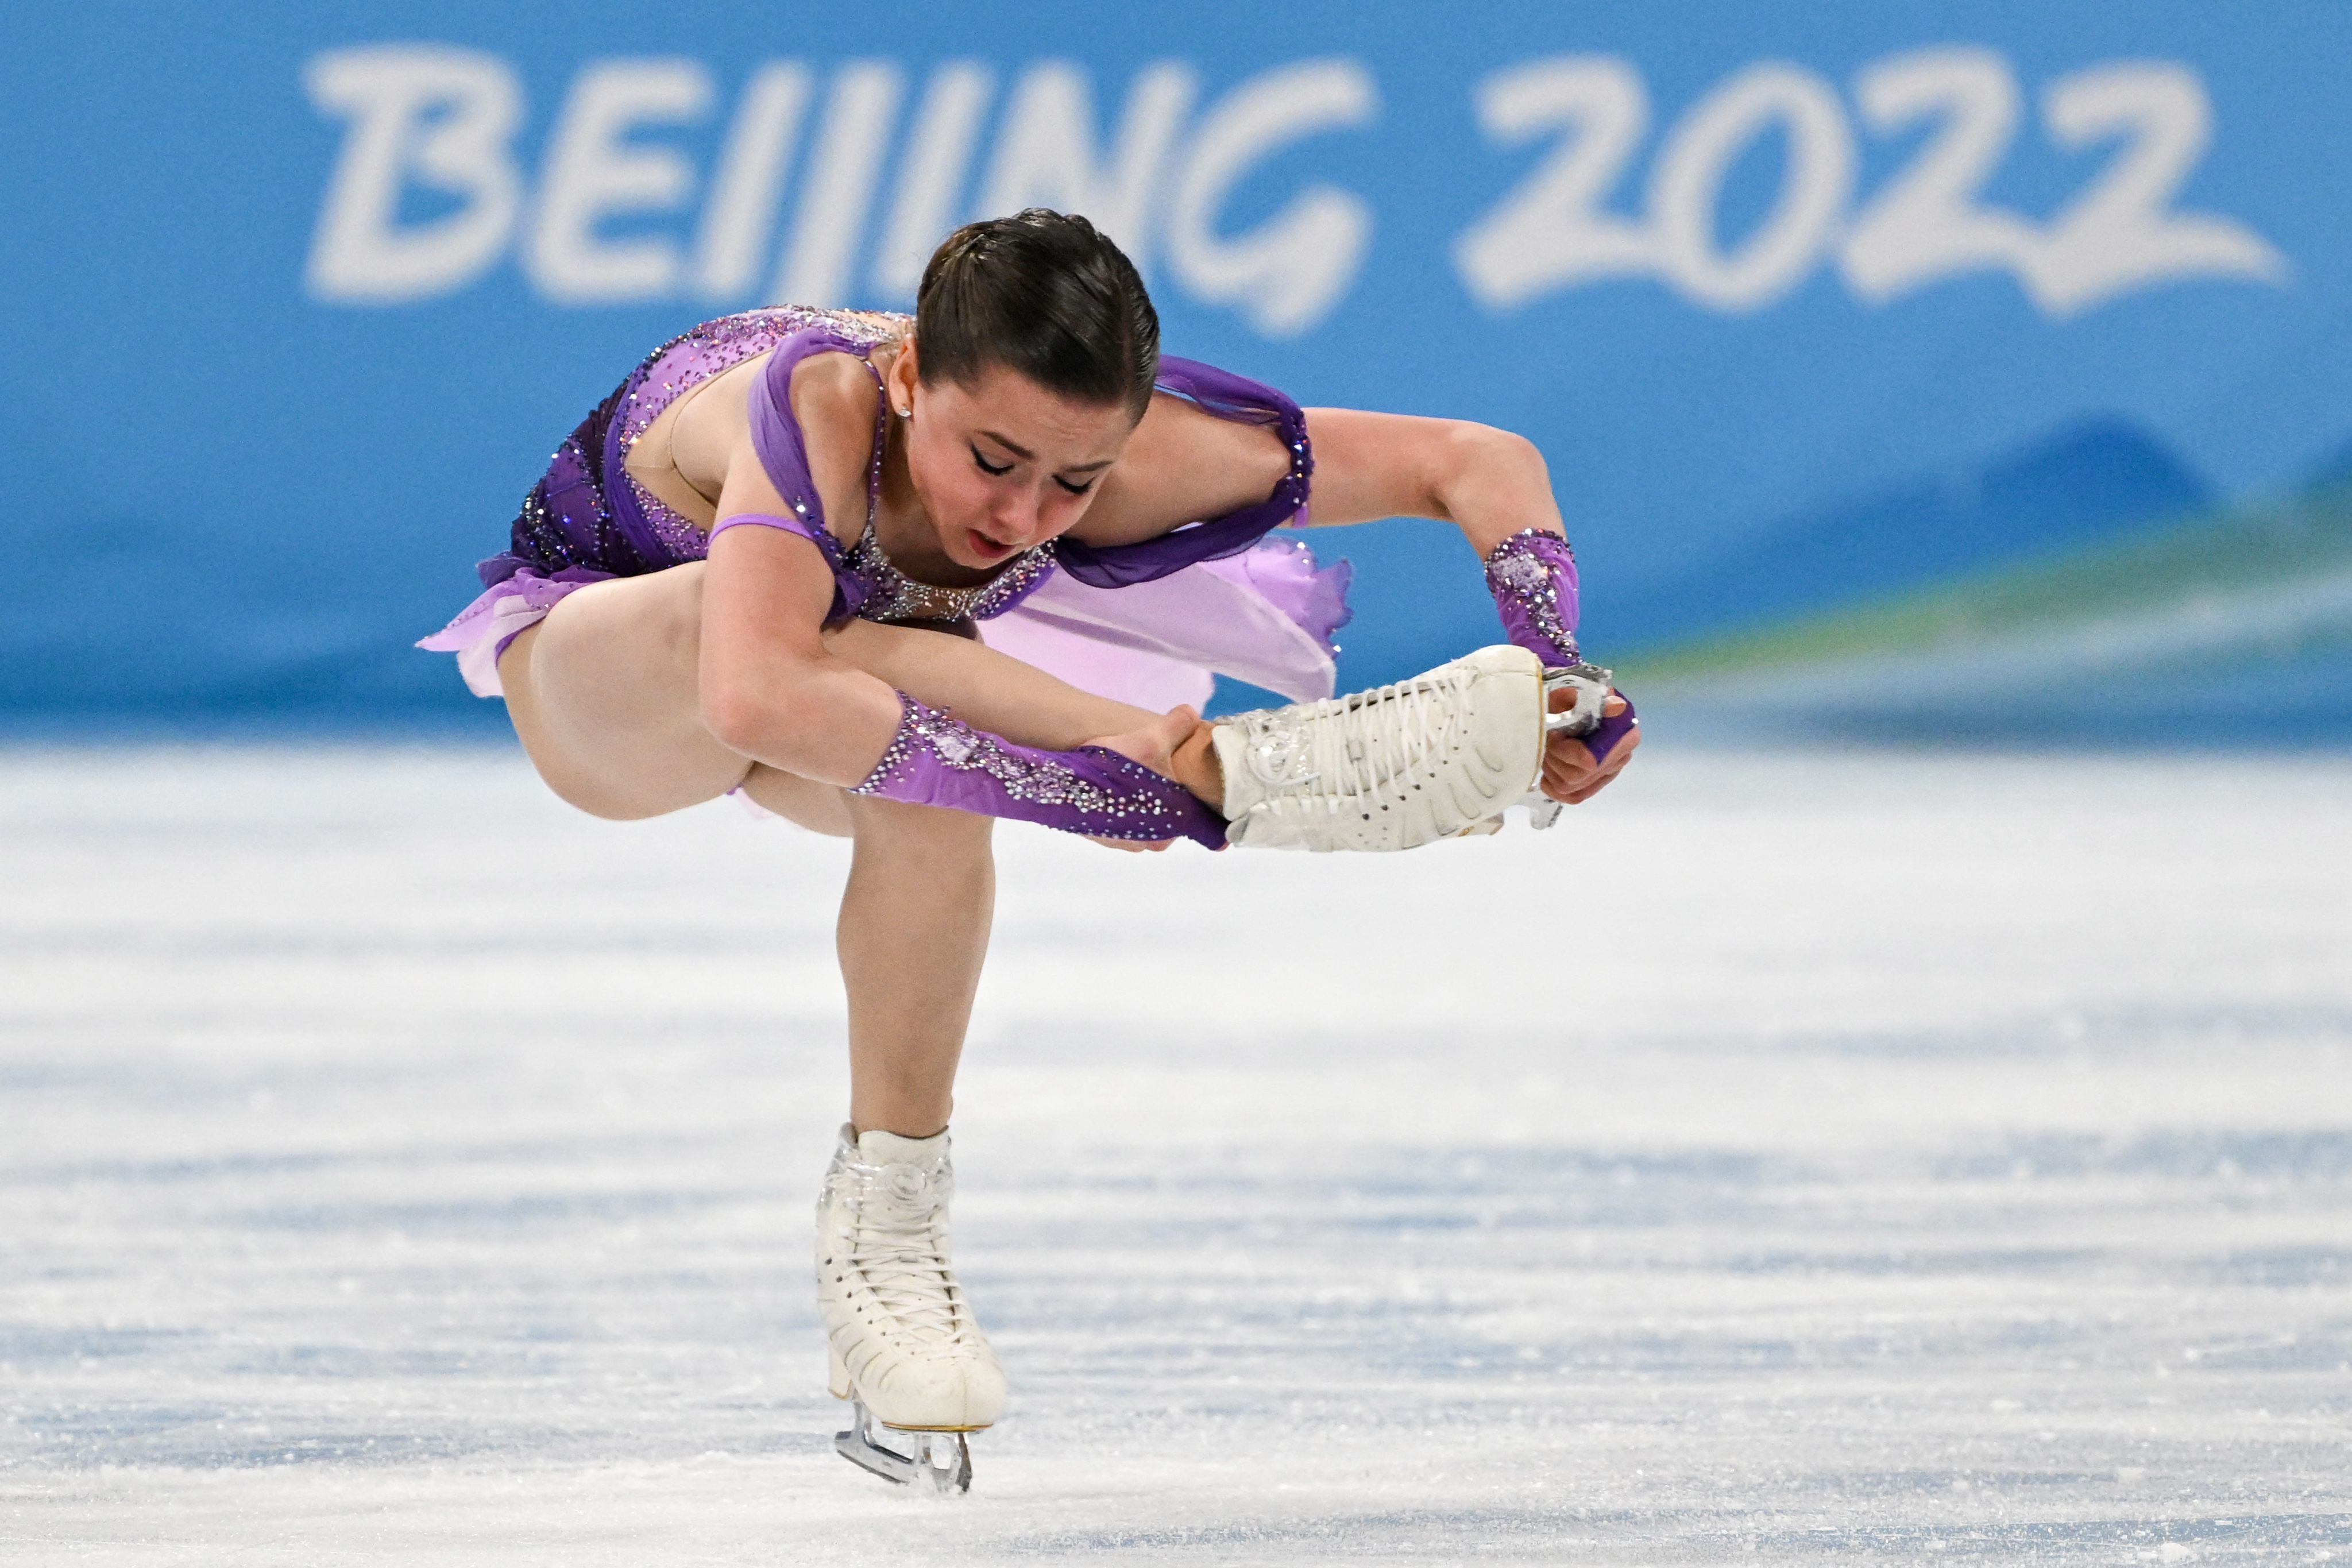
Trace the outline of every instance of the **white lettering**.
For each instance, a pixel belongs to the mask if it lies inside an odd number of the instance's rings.
[[[1132,85],[1108,160],[1096,158],[1093,95],[1086,73],[1066,61],[1045,61],[1030,68],[1016,89],[998,140],[980,208],[982,216],[1002,216],[1036,205],[1085,215],[1141,265],[1147,242],[1146,221],[1167,157],[1199,90],[1193,71],[1178,62],[1160,62],[1144,70]]]
[[[914,295],[929,256],[953,224],[982,116],[993,91],[993,72],[975,62],[950,62],[938,68],[929,82],[908,142],[896,201],[875,261],[874,284],[884,295],[904,301]]]
[[[782,186],[810,94],[810,71],[797,60],[763,64],[746,87],[717,171],[696,247],[695,279],[703,296],[719,301],[743,297],[755,286],[773,226]]]
[[[1839,255],[1843,275],[1857,297],[1879,304],[1954,275],[2004,268],[2022,271],[2034,253],[2037,236],[2022,217],[1982,202],[1982,190],[2009,149],[2020,116],[2021,92],[2006,60],[1989,50],[1956,47],[1898,56],[1866,66],[1856,79],[1856,97],[1868,127],[1884,137],[1924,120],[1936,125],[1914,158],[1851,223]]]
[[[1305,62],[1262,74],[1234,89],[1208,111],[1174,188],[1167,249],[1176,273],[1188,289],[1206,300],[1235,306],[1262,333],[1289,337],[1309,329],[1336,305],[1356,276],[1369,246],[1373,215],[1360,197],[1328,184],[1309,185],[1255,231],[1234,237],[1217,233],[1217,217],[1229,194],[1259,162],[1279,148],[1321,132],[1368,127],[1378,112],[1378,90],[1367,68],[1351,59]]]
[[[773,295],[776,302],[828,306],[845,305],[854,257],[860,239],[903,88],[902,72],[888,61],[861,61],[844,66],[834,81],[821,138],[807,173],[794,218],[792,247],[777,276]]]
[[[626,135],[641,125],[691,123],[708,111],[713,93],[708,72],[698,62],[685,59],[615,61],[592,66],[576,79],[551,141],[536,223],[525,247],[525,266],[544,294],[558,301],[587,303],[658,298],[675,291],[682,265],[678,246],[667,237],[646,236],[625,241],[602,239],[594,232],[599,222],[615,214],[670,211],[684,204],[694,187],[694,169],[676,149],[631,144]]]
[[[1846,207],[1856,158],[1843,111],[1832,91],[1810,72],[1770,61],[1737,73],[1690,110],[1665,142],[1653,169],[1649,197],[1652,222],[1666,275],[1688,297],[1727,310],[1752,310],[1794,288],[1807,276]],[[1717,207],[1724,175],[1742,152],[1777,122],[1787,132],[1789,152],[1780,199],[1769,216],[1738,250],[1727,254],[1717,245]]]
[[[2226,216],[2173,210],[2170,203],[2202,157],[2211,132],[2212,108],[2200,78],[2181,65],[2159,61],[2118,61],[2075,73],[2049,84],[2042,98],[2043,119],[2052,140],[2071,152],[2117,138],[2124,145],[2097,180],[2054,217],[2027,281],[2036,303],[2052,315],[2068,315],[2121,293],[2175,278],[2232,278],[2281,284],[2290,273],[2285,258],[2257,232]]]
[[[1515,308],[1550,291],[1605,278],[1642,275],[1654,269],[1654,246],[1642,225],[1609,214],[1604,207],[1646,130],[1649,104],[1643,79],[1630,64],[1609,57],[1570,57],[1542,60],[1497,73],[1480,83],[1475,99],[1480,124],[1491,143],[1514,147],[1557,127],[1565,132],[1551,155],[1455,243],[1456,268],[1473,297],[1491,310]]]
[[[458,289],[491,264],[510,236],[519,203],[519,181],[509,145],[521,113],[521,92],[512,71],[493,57],[443,47],[384,46],[331,51],[311,58],[304,73],[306,90],[319,110],[352,120],[308,258],[307,283],[312,294],[324,300],[391,303],[425,298]],[[458,209],[427,222],[402,225],[398,217],[403,190],[412,184],[460,199]]]

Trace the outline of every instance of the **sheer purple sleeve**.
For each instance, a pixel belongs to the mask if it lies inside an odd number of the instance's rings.
[[[746,395],[752,446],[769,479],[797,517],[825,530],[824,510],[814,481],[803,432],[791,406],[790,395],[793,373],[803,361],[818,353],[839,352],[856,356],[876,376],[877,388],[876,448],[879,450],[884,416],[878,398],[879,374],[865,357],[866,348],[856,341],[820,326],[794,333],[779,342]]]
[[[1485,559],[1486,578],[1510,642],[1538,654],[1549,667],[1566,668],[1581,662],[1574,637],[1579,618],[1578,574],[1571,549],[1562,537],[1531,528],[1503,540]]]
[[[1295,401],[1271,386],[1201,363],[1162,355],[1156,383],[1220,418],[1270,426],[1290,453],[1289,468],[1266,500],[1214,519],[1189,524],[1160,537],[1126,545],[1094,547],[1066,537],[1056,542],[1057,562],[1074,579],[1093,587],[1117,588],[1164,577],[1197,563],[1234,556],[1255,545],[1268,532],[1302,513],[1308,501],[1313,462],[1304,412]]]
[[[1213,849],[1224,847],[1226,824],[1181,785],[1116,752],[1094,745],[1059,752],[1023,746],[973,728],[901,692],[902,723],[878,764],[854,793],[1019,820],[1085,836],[1151,842],[1187,837]]]
[[[835,590],[828,622],[856,615],[870,592],[868,585],[845,569],[842,549],[828,526],[822,500],[814,481],[803,435],[790,404],[791,379],[797,365],[814,353],[837,351],[856,356],[877,379],[877,399],[875,446],[868,465],[869,504],[879,478],[879,458],[885,416],[879,399],[879,374],[865,357],[865,345],[826,328],[817,327],[793,333],[778,343],[746,395],[752,447],[769,480],[791,509],[791,514],[741,513],[719,520],[709,531],[711,539],[730,526],[755,524],[797,534],[819,546],[834,576]]]

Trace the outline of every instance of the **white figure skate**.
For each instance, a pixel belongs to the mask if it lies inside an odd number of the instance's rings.
[[[1318,701],[1236,714],[1213,726],[1212,742],[1223,773],[1229,844],[1320,851],[1406,849],[1444,837],[1494,831],[1510,805],[1526,803],[1538,826],[1549,826],[1559,809],[1538,793],[1547,735],[1554,731],[1581,735],[1598,724],[1609,692],[1609,672],[1587,666],[1548,670],[1534,653],[1498,644],[1395,684]],[[1574,702],[1559,712],[1548,712],[1554,692],[1573,693]]]
[[[973,1320],[947,1257],[947,1211],[953,1186],[947,1133],[916,1141],[877,1131],[856,1137],[845,1125],[818,1202],[816,1256],[819,1304],[828,1338],[828,1387],[833,1395],[853,1401],[853,1426],[836,1436],[836,1448],[845,1458],[887,1479],[950,1496],[968,1490],[972,1474],[966,1434],[992,1426],[1003,1412],[1006,1384],[993,1351]]]

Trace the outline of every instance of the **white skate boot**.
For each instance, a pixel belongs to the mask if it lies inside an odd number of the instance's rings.
[[[1538,789],[1547,733],[1589,731],[1608,695],[1606,670],[1546,669],[1535,653],[1497,644],[1399,683],[1318,701],[1234,715],[1213,726],[1212,742],[1223,773],[1229,844],[1320,851],[1406,849],[1443,837],[1493,830],[1508,806],[1527,800],[1540,826],[1550,824]],[[1546,712],[1554,690],[1573,691],[1575,704],[1560,713]]]
[[[947,1257],[947,1211],[953,1186],[947,1133],[915,1141],[876,1130],[857,1136],[845,1125],[818,1201],[816,1258],[819,1306],[828,1338],[828,1387],[834,1395],[854,1401],[853,1428],[836,1435],[836,1448],[845,1458],[887,1479],[951,1495],[969,1489],[971,1469],[966,1434],[991,1426],[1003,1412],[1006,1384],[993,1351],[973,1320]]]

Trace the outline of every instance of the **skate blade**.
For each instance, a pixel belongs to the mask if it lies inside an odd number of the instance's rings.
[[[853,1464],[894,1484],[906,1485],[940,1497],[960,1496],[969,1491],[972,1472],[966,1432],[977,1427],[933,1431],[890,1428],[877,1421],[860,1400],[853,1404],[853,1427],[835,1436],[835,1450]],[[906,1441],[910,1451],[906,1451],[885,1441],[884,1433]]]
[[[1543,678],[1545,715],[1544,725],[1547,734],[1566,734],[1574,738],[1589,734],[1603,721],[1606,702],[1612,693],[1612,670],[1588,664],[1580,664],[1572,667],[1546,668]],[[1550,700],[1562,690],[1573,694],[1571,706],[1555,710]]]

